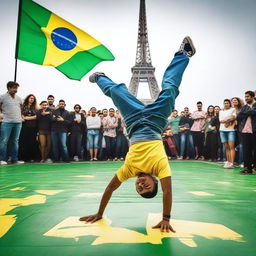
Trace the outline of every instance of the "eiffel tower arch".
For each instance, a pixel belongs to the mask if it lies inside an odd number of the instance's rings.
[[[147,83],[148,85],[151,98],[149,99],[140,99],[143,103],[148,104],[152,103],[158,96],[160,92],[155,76],[155,69],[152,64],[150,53],[148,38],[147,26],[146,17],[146,9],[145,0],[140,0],[139,24],[137,45],[136,58],[135,65],[131,68],[132,74],[131,80],[129,86],[129,91],[137,98],[139,83]]]

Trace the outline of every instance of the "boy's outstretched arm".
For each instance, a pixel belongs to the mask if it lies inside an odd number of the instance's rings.
[[[175,231],[172,227],[169,222],[170,218],[170,214],[172,205],[172,194],[171,177],[167,177],[160,180],[163,193],[163,218],[161,222],[160,222],[155,226],[152,228],[160,228],[162,233],[163,232],[165,231],[168,232],[170,231],[175,232]]]
[[[79,220],[93,223],[102,218],[104,211],[112,195],[113,191],[115,191],[121,184],[116,175],[115,175],[110,182],[106,188],[102,197],[99,208],[98,212],[96,214],[83,217],[82,216]]]

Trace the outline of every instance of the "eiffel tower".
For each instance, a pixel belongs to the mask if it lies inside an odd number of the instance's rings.
[[[129,87],[129,91],[137,98],[139,83],[147,83],[149,88],[151,99],[139,99],[145,104],[149,104],[153,102],[158,96],[160,92],[155,76],[155,69],[152,65],[149,47],[148,38],[147,26],[146,17],[146,11],[145,0],[140,0],[139,24],[138,33],[137,49],[135,66],[133,66],[131,70],[132,72],[132,76]]]

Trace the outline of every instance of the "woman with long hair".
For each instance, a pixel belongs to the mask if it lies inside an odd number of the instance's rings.
[[[243,148],[241,136],[241,132],[239,132],[237,128],[237,123],[235,127],[236,131],[236,135],[235,148],[236,152],[238,152],[236,159],[237,159],[237,164],[238,162],[239,167],[243,168],[244,167],[243,164],[244,161],[243,156]],[[232,107],[235,108],[236,112],[237,116],[238,115],[241,109],[244,104],[243,100],[238,97],[233,97],[231,100]]]
[[[226,160],[227,160],[224,164],[224,168],[229,169],[233,169],[234,167],[235,151],[235,138],[236,136],[234,127],[235,127],[236,114],[236,110],[231,106],[231,102],[229,99],[225,99],[224,102],[224,107],[219,113],[220,128],[220,132],[221,142],[225,145],[226,153]]]
[[[215,114],[214,106],[213,105],[209,105],[207,109],[206,120],[205,135],[206,133],[205,148],[205,152],[206,158],[213,160],[211,161],[215,161],[217,160],[218,142],[217,122],[217,118]]]
[[[46,163],[51,163],[52,161],[49,157],[48,161],[47,158],[51,148],[51,129],[52,115],[52,111],[49,107],[47,101],[42,101],[40,104],[40,110],[38,110],[36,114],[37,118],[38,129],[39,147],[41,155],[41,163],[48,162]]]
[[[25,99],[21,109],[23,122],[20,136],[19,145],[20,143],[19,148],[20,158],[25,161],[30,162],[34,162],[38,157],[38,149],[37,134],[37,130],[36,113],[38,109],[37,101],[35,96],[33,94],[29,94]]]

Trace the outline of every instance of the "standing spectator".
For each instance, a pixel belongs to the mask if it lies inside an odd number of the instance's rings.
[[[195,156],[196,161],[198,159],[204,160],[203,152],[205,135],[204,133],[205,127],[205,118],[206,112],[202,110],[202,102],[200,101],[198,102],[197,103],[197,111],[193,112],[191,116],[194,121],[193,125],[192,125],[191,129],[193,136],[194,144],[196,152],[196,158]]]
[[[52,95],[48,95],[47,100],[48,104],[48,108],[52,111],[56,109],[55,104],[54,106],[55,97]]]
[[[38,145],[37,136],[38,128],[37,130],[36,112],[37,112],[39,108],[38,107],[36,98],[33,94],[29,94],[25,99],[23,104],[22,107],[22,117],[23,119],[19,142],[19,151],[20,159],[24,160],[26,162],[34,162],[38,157],[39,152],[38,151]]]
[[[88,156],[87,143],[87,131],[86,122],[87,114],[85,110],[81,110],[80,112],[82,113],[85,121],[84,129],[82,137],[82,141],[81,154],[82,160],[88,160]]]
[[[82,138],[83,134],[85,130],[86,120],[83,114],[81,112],[80,114],[81,106],[78,104],[77,103],[74,107],[74,113],[73,111],[70,115],[71,125],[70,129],[71,135],[70,133],[71,151],[71,156],[75,162],[82,158],[81,154]]]
[[[1,127],[3,119],[3,114],[1,108],[0,109],[0,136],[1,134]]]
[[[206,132],[205,151],[205,157],[208,159],[212,159],[210,160],[215,161],[217,160],[218,140],[217,126],[218,124],[218,117],[215,115],[214,110],[214,106],[210,105],[207,109],[206,121],[205,134]]]
[[[1,126],[0,149],[0,165],[7,165],[7,145],[10,144],[11,162],[19,164],[24,163],[23,161],[18,161],[19,141],[19,137],[22,125],[22,120],[21,111],[22,101],[20,97],[16,95],[19,84],[10,80],[7,84],[7,93],[0,96],[0,107],[2,111],[3,115],[3,121]]]
[[[229,99],[225,99],[224,102],[224,109],[220,111],[219,115],[220,127],[220,132],[221,142],[225,145],[226,153],[226,160],[227,160],[224,164],[224,168],[228,169],[232,169],[234,168],[235,148],[235,128],[234,130],[235,125],[236,115],[236,111],[235,109],[231,107],[231,102]]]
[[[117,160],[115,153],[116,145],[116,128],[118,125],[117,119],[115,116],[115,110],[112,108],[110,108],[109,111],[109,115],[105,117],[104,116],[102,121],[103,125],[103,131],[104,129],[103,135],[105,139],[106,144],[107,158],[109,160]]]
[[[58,105],[58,109],[54,110],[53,113],[53,118],[51,130],[52,148],[53,155],[54,161],[58,161],[60,156],[59,151],[61,151],[61,156],[63,161],[65,162],[69,162],[69,158],[67,146],[67,136],[68,128],[71,122],[70,123],[70,118],[69,113],[65,108],[65,102],[64,100],[60,100]]]
[[[224,144],[221,143],[219,128],[220,128],[219,113],[221,109],[220,110],[220,106],[215,106],[214,109],[215,114],[216,118],[217,137],[218,141],[217,159],[217,161],[226,161],[225,154],[225,148]]]
[[[90,154],[90,161],[96,161],[98,160],[97,157],[99,145],[99,136],[101,125],[101,121],[100,117],[96,115],[96,108],[94,107],[93,106],[90,110],[90,117],[89,115],[86,119],[87,131],[87,136],[88,146]]]
[[[128,150],[128,143],[126,138],[124,134],[124,130],[125,124],[123,117],[120,114],[119,110],[116,110],[117,127],[116,128],[116,156],[118,160],[123,161],[125,157]]]
[[[255,98],[254,100],[255,95],[253,91],[248,91],[246,92],[245,93],[245,99],[246,105],[243,106],[238,114],[238,126],[239,130],[242,134],[242,138],[244,157],[244,165],[245,169],[239,173],[244,174],[252,174],[253,167],[256,172],[256,103]]]
[[[103,117],[103,113],[102,111],[98,113],[99,118],[100,116],[101,122],[101,127],[99,133],[99,148],[98,152],[99,160],[105,160],[106,158],[106,144],[105,139],[103,135],[104,130],[103,127],[103,122],[102,122],[104,115]]]
[[[237,126],[237,122],[235,126],[236,133],[236,137],[235,148],[236,152],[238,152],[238,156],[236,156],[238,165],[242,168],[244,167],[243,162],[243,153],[242,138],[241,131],[240,133]],[[232,107],[235,108],[236,112],[237,116],[238,115],[243,105],[243,101],[239,98],[237,97],[233,97],[231,100]]]
[[[38,136],[39,142],[39,147],[41,155],[41,163],[47,162],[48,163],[52,163],[52,160],[49,158],[47,159],[49,152],[50,154],[51,144],[51,128],[52,116],[52,112],[48,105],[47,101],[42,101],[40,104],[40,108],[37,112],[36,114],[37,118]]]
[[[179,124],[180,132],[180,157],[177,159],[182,160],[186,155],[187,160],[194,157],[194,147],[193,138],[192,134],[190,130],[193,123],[192,117],[190,116],[189,109],[190,108],[186,107],[184,109],[184,114],[185,115],[181,116]]]
[[[179,130],[180,116],[178,116],[178,112],[177,110],[173,110],[171,117],[168,121],[170,126],[171,132],[171,138],[175,146],[177,154],[178,154],[177,156],[179,159],[180,149],[180,139]]]

